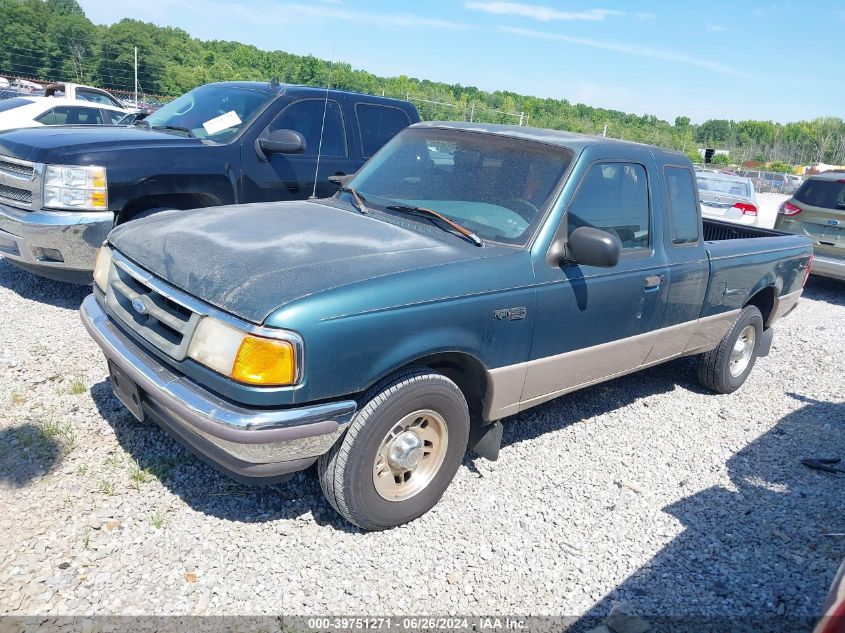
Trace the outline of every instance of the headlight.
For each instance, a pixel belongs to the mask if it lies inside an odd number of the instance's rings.
[[[207,367],[239,382],[248,384],[281,386],[293,384],[297,378],[296,353],[292,342],[255,336],[213,318],[205,316],[200,322],[192,338],[187,355]]]
[[[104,167],[96,166],[71,166],[47,165],[44,172],[43,199],[43,206],[49,208],[84,210],[107,210],[108,204],[106,171]]]
[[[104,245],[99,249],[96,260],[93,276],[95,284],[105,293],[108,283],[108,279],[112,261],[112,249],[108,246]]]

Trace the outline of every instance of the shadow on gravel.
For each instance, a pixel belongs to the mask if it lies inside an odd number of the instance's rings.
[[[814,300],[823,301],[840,306],[845,306],[845,281],[840,281],[828,278],[811,275],[804,289],[803,298]]]
[[[62,446],[58,438],[53,436],[49,430],[32,424],[25,424],[9,428],[0,429],[0,484],[22,487],[37,477],[45,476],[60,460],[62,453]]]
[[[15,267],[5,259],[0,256],[0,284],[24,298],[68,309],[78,309],[85,297],[91,293],[91,287],[87,285],[80,285],[56,281],[43,278]]]
[[[710,393],[699,384],[696,375],[696,359],[692,357],[682,358],[587,388],[576,391],[507,419],[504,423],[502,447],[519,443],[626,406],[640,399],[671,391],[679,386],[695,393]]]
[[[725,464],[735,490],[719,487],[707,488],[663,509],[683,524],[684,532],[597,604],[571,630],[581,632],[601,624],[616,604],[648,621],[652,631],[679,630],[694,632],[708,630],[809,631],[817,618],[831,582],[845,554],[845,514],[845,475],[812,470],[801,464],[803,458],[841,457],[845,463],[845,403],[822,402],[794,394],[789,394],[805,405],[781,419],[777,426],[741,450]]]
[[[110,380],[106,379],[91,388],[91,395],[101,415],[112,427],[121,446],[137,463],[139,467],[158,479],[163,485],[197,511],[223,519],[246,523],[256,523],[287,519],[310,518],[305,516],[310,512],[317,523],[347,532],[361,532],[357,528],[344,521],[325,501],[316,478],[311,471],[296,474],[288,482],[262,486],[251,486],[238,483],[197,458],[156,424],[151,422],[138,423],[113,394]]]

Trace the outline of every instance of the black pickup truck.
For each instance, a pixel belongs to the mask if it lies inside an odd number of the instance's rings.
[[[0,131],[0,253],[15,265],[45,277],[68,281],[90,283],[97,250],[113,226],[166,209],[187,209],[241,203],[303,199],[333,195],[338,186],[329,179],[353,173],[398,131],[420,120],[416,109],[408,102],[341,91],[257,82],[227,82],[204,85],[178,98],[151,115],[128,126],[61,126]]]

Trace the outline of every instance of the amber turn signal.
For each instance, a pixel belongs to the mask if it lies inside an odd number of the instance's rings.
[[[231,377],[240,382],[259,385],[286,385],[294,382],[296,371],[294,349],[289,342],[246,336],[241,343],[233,365]]]

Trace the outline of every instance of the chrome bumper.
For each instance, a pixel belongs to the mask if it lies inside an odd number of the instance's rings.
[[[845,258],[841,259],[823,255],[815,254],[813,260],[811,267],[811,274],[828,277],[845,281]]]
[[[21,267],[43,276],[63,281],[90,282],[98,248],[102,244],[113,225],[114,216],[112,212],[45,211],[47,210],[27,211],[0,203],[0,253]]]
[[[91,336],[102,349],[108,359],[136,384],[140,392],[142,411],[172,434],[201,458],[238,480],[253,483],[266,483],[283,479],[288,474],[308,467],[337,441],[348,425],[357,408],[356,402],[351,400],[287,409],[250,409],[226,401],[165,367],[137,345],[112,322],[93,295],[89,295],[80,307],[81,320]]]

